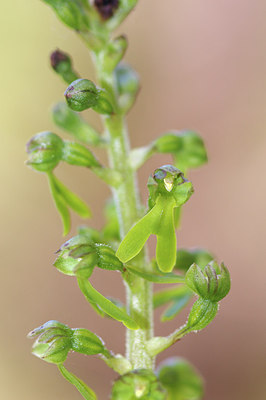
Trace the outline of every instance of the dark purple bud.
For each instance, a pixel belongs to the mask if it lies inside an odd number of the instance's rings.
[[[112,17],[119,6],[119,0],[94,0],[94,5],[97,10],[103,19],[106,20]]]

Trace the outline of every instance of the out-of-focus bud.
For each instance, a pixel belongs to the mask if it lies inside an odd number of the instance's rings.
[[[160,364],[157,370],[157,375],[159,379],[163,386],[167,389],[168,395],[169,400],[179,399],[182,400],[198,400],[202,399],[203,395],[203,381],[201,377],[192,365],[185,360],[181,358],[177,357],[173,357],[164,361],[164,362]]]
[[[166,394],[160,383],[157,378],[151,370],[145,369],[140,369],[138,370],[134,370],[128,373],[123,375],[115,381],[112,390],[112,400],[118,400],[125,399],[129,400],[138,399],[143,400],[147,399],[154,400],[163,400],[166,398]]]
[[[55,134],[51,132],[41,132],[33,137],[27,144],[27,152],[29,156],[27,163],[29,165],[34,169],[41,172],[48,172],[53,170],[57,166],[60,161],[62,157],[62,153],[64,145],[63,140]]]
[[[72,165],[88,167],[88,168],[95,167],[100,167],[100,164],[90,150],[85,147],[79,143],[73,142],[64,141],[64,145],[62,155],[62,160]]]
[[[56,50],[51,54],[50,59],[51,65],[53,69],[57,72],[66,83],[69,84],[79,78],[76,72],[74,70],[73,71],[71,58],[65,53],[59,50]]]
[[[179,249],[177,252],[176,262],[175,267],[176,269],[181,270],[187,272],[190,266],[194,263],[198,265],[199,267],[203,268],[210,262],[214,259],[214,257],[211,253],[204,249],[200,249],[195,248],[197,249]]]
[[[59,103],[53,108],[52,113],[53,119],[57,126],[73,135],[78,140],[87,144],[96,145],[100,144],[102,141],[99,135],[95,130],[95,129],[85,122],[79,115],[79,114],[73,111],[64,103]]]
[[[127,48],[127,41],[126,36],[122,35],[110,41],[99,54],[99,59],[102,71],[106,74],[111,73],[116,67],[123,57]]]
[[[165,134],[157,139],[154,143],[156,150],[160,153],[173,153],[175,160],[175,164],[180,168],[185,170],[189,168],[195,168],[200,166],[207,162],[207,153],[202,139],[199,135],[194,132],[190,131],[186,131],[176,132],[173,131]]]
[[[117,84],[117,88],[119,96],[119,105],[122,111],[126,112],[132,107],[136,99],[137,94],[139,90],[139,78],[135,70],[129,65],[124,63],[119,63],[115,70],[115,75]]]
[[[48,362],[57,364],[61,364],[66,360],[68,353],[71,349],[71,338],[72,334],[71,330],[66,325],[62,324],[57,321],[50,321],[29,333],[28,337],[31,338],[35,336],[39,335],[33,346],[32,351],[34,355]]]
[[[65,97],[68,104],[71,109],[75,111],[82,111],[87,109],[92,108],[96,111],[101,114],[110,114],[113,112],[113,108],[107,94],[105,90],[96,87],[96,86],[92,81],[85,79],[79,79],[73,82],[72,82],[70,86],[66,89],[65,93]]]
[[[103,20],[107,20],[112,17],[119,6],[119,0],[94,0],[94,5]]]
[[[83,31],[89,28],[89,24],[88,17],[86,14],[84,5],[82,0],[43,0],[43,2],[51,6],[54,10],[60,20],[65,24],[71,28],[79,31]]]
[[[77,352],[88,355],[101,354],[105,354],[107,351],[102,340],[96,335],[90,331],[82,328],[72,329],[72,349]]]
[[[96,105],[99,97],[99,91],[93,82],[89,80],[85,79],[78,79],[71,83],[71,84],[66,90],[64,94],[67,102],[71,109],[75,111],[82,111],[92,107]]]
[[[230,289],[230,275],[228,270],[223,263],[220,267],[216,262],[212,262],[207,265],[203,271],[195,263],[190,267],[186,274],[186,282],[187,286],[200,296],[202,299],[209,300],[213,302],[218,302],[224,298],[228,293]]]

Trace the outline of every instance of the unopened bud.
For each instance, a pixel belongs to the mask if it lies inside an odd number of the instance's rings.
[[[53,108],[52,113],[53,119],[57,126],[73,135],[77,139],[83,142],[88,144],[97,145],[101,143],[101,139],[99,135],[92,126],[88,125],[80,116],[79,114],[73,111],[64,103],[59,103]]]
[[[29,156],[27,163],[29,165],[36,170],[42,172],[48,172],[53,170],[57,166],[60,161],[62,157],[62,152],[64,144],[62,139],[54,133],[50,132],[41,132],[33,137],[27,144],[27,152]]]
[[[88,20],[82,0],[42,0],[46,3],[52,7],[60,20],[65,24],[71,28],[80,31],[86,30],[89,25]]]
[[[199,135],[192,131],[183,131],[177,132],[173,131],[165,134],[157,139],[154,143],[156,150],[160,153],[171,153],[174,155],[176,163],[181,169],[194,168],[198,167],[202,165],[207,162],[207,153],[202,139]]]
[[[54,70],[58,73],[67,84],[69,84],[74,81],[78,79],[78,75],[75,72],[72,67],[72,62],[70,57],[65,53],[59,50],[56,50],[51,54],[50,59],[51,65]]]
[[[94,0],[94,5],[98,12],[102,18],[102,19],[106,20],[112,17],[119,6],[119,0]]]
[[[75,111],[82,111],[87,109],[92,108],[99,113],[104,114],[110,114],[113,112],[113,108],[109,100],[108,101],[108,96],[105,90],[96,87],[96,86],[92,81],[85,79],[79,79],[73,82],[72,82],[70,86],[66,89],[65,93],[65,97],[68,104],[71,109]]]
[[[103,354],[107,351],[102,340],[96,335],[90,331],[82,328],[72,329],[72,349],[77,352],[88,355],[99,354]]]
[[[91,151],[82,145],[78,143],[65,141],[64,144],[62,155],[62,160],[72,165],[88,167],[88,168],[95,167],[100,167],[100,165]]]
[[[212,262],[206,266],[203,271],[195,263],[190,267],[186,275],[186,285],[190,288],[202,298],[213,302],[217,302],[223,299],[228,293],[230,289],[230,275],[228,269],[222,263],[220,267],[216,262]]]
[[[122,110],[127,111],[132,107],[135,101],[137,94],[139,90],[139,78],[137,74],[133,68],[129,65],[124,63],[119,63],[115,70],[115,74],[117,85],[118,92],[119,96],[119,105]]]
[[[99,60],[101,64],[101,69],[107,73],[111,73],[116,67],[123,57],[127,48],[127,40],[125,36],[121,35],[108,43],[99,54]]]

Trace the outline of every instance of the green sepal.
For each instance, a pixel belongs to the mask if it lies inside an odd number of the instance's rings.
[[[43,343],[39,341],[39,339],[36,340],[32,348],[32,353],[39,358],[47,362],[56,364],[60,364],[66,360],[69,352],[71,348],[71,340],[63,337],[59,337],[54,339],[51,343]]]
[[[76,142],[74,142],[64,141],[64,144],[62,154],[62,160],[66,162],[71,165],[87,167],[88,168],[96,167],[100,167],[101,165],[90,150],[84,146]]]
[[[92,286],[90,282],[82,278],[78,278],[78,284],[82,292],[86,298],[92,305],[100,307],[100,309],[114,319],[123,323],[127,328],[132,329],[138,329],[139,327],[137,323],[124,311],[118,307],[105,297],[101,294]]]
[[[172,153],[174,157],[175,161],[175,165],[182,170],[186,170],[192,168],[196,168],[206,163],[208,159],[206,149],[204,143],[202,139],[199,135],[192,131],[184,131],[178,132],[173,131],[165,134],[157,139],[154,143],[155,149],[160,153]]]
[[[53,177],[54,183],[56,186],[57,190],[61,195],[64,199],[67,205],[81,217],[84,218],[88,218],[91,216],[91,212],[87,204],[83,201],[75,194],[71,191],[64,185],[54,176]]]
[[[72,61],[69,55],[65,53],[58,49],[51,54],[50,59],[51,65],[55,72],[62,78],[65,83],[69,84],[79,78],[78,74],[73,70],[72,65]]]
[[[49,182],[50,189],[57,209],[62,219],[64,229],[62,234],[65,235],[69,232],[70,228],[70,215],[68,207],[77,213],[80,217],[84,218],[88,218],[91,216],[91,212],[89,208],[86,203],[81,200],[77,195],[72,192],[64,185],[63,185],[51,172],[47,174]]]
[[[72,343],[72,350],[86,355],[105,354],[105,353],[109,354],[109,353],[105,347],[103,342],[102,339],[90,331],[86,329],[82,328],[77,328],[72,330],[72,339],[71,337]]]
[[[28,338],[32,338],[41,334],[46,331],[50,329],[60,329],[65,332],[67,333],[71,331],[71,329],[66,325],[55,320],[51,320],[47,322],[31,331],[27,336]]]
[[[135,267],[130,266],[126,266],[126,270],[134,274],[135,275],[139,276],[148,281],[161,284],[182,283],[184,283],[184,277],[176,275],[172,273],[158,274],[159,273],[150,272],[143,270],[136,269]]]
[[[62,220],[63,226],[63,236],[67,235],[69,233],[71,225],[70,214],[66,203],[64,198],[58,189],[54,179],[54,175],[50,173],[48,176],[50,190],[56,207],[59,213]]]
[[[214,256],[209,252],[203,249],[179,249],[177,252],[176,262],[175,267],[175,269],[183,271],[187,271],[191,265],[195,263],[196,264],[201,268],[205,267],[208,263],[214,259]]]
[[[188,320],[184,329],[187,333],[191,332],[195,332],[204,329],[214,319],[217,313],[218,309],[218,303],[209,300],[205,300],[200,297],[193,305],[190,311],[189,315]]]
[[[161,316],[161,321],[166,322],[164,321],[169,321],[176,317],[183,308],[187,305],[191,298],[193,294],[191,290],[184,285],[181,285],[168,289],[163,290],[155,293],[153,297],[153,304],[154,308],[159,307],[168,303],[170,304]]]
[[[203,398],[203,380],[199,374],[192,365],[182,358],[178,357],[173,357],[162,362],[158,367],[156,371],[156,376],[157,374],[159,380],[168,393],[167,400],[199,400]]]
[[[82,380],[78,378],[73,374],[68,371],[64,365],[61,364],[57,366],[62,375],[69,383],[73,384],[85,400],[97,400],[97,397],[93,390],[86,385]]]
[[[123,63],[119,63],[114,72],[117,86],[119,107],[122,113],[127,113],[133,105],[136,99],[139,89],[139,78],[137,74],[133,68],[127,64]]]
[[[186,283],[188,287],[189,287],[202,298],[210,301],[217,302],[223,299],[228,293],[230,289],[230,275],[228,270],[223,263],[220,268],[216,262],[211,262],[205,267],[203,271],[200,267],[194,264],[190,267],[186,274]]]
[[[40,358],[47,362],[52,363],[59,364],[65,361],[71,348],[71,330],[65,325],[57,321],[48,321],[48,322],[30,332],[28,335],[29,339],[38,336],[38,337],[35,341],[32,348],[32,353],[39,358]]]
[[[86,144],[91,145],[97,146],[105,142],[99,135],[97,131],[83,120],[78,113],[71,110],[66,104],[61,102],[55,105],[52,110],[52,114],[53,120],[57,126],[74,136],[78,140]]]
[[[89,27],[89,21],[85,11],[86,11],[83,0],[41,0],[45,3],[51,6],[54,10],[57,16],[64,24],[73,29],[79,31],[86,31]]]
[[[166,394],[160,383],[155,375],[151,370],[143,369],[138,369],[140,370],[135,370],[123,375],[115,381],[112,389],[111,400],[166,400]]]

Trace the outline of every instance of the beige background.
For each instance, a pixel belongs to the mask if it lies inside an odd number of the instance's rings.
[[[222,303],[218,317],[203,333],[192,334],[164,355],[184,355],[199,368],[207,382],[205,400],[261,400],[266,398],[265,373],[265,221],[266,82],[265,0],[164,0],[140,0],[137,8],[120,29],[128,35],[130,47],[126,57],[141,75],[142,89],[137,103],[129,117],[132,145],[143,145],[168,129],[194,129],[204,137],[209,153],[209,164],[190,175],[197,191],[185,208],[179,243],[183,246],[203,246],[210,249],[231,268],[232,292]],[[0,97],[1,163],[1,264],[0,397],[4,399],[39,400],[80,399],[79,394],[59,376],[55,367],[40,361],[30,355],[31,343],[24,338],[30,329],[50,319],[57,319],[74,327],[86,327],[103,336],[110,348],[123,353],[123,329],[115,322],[97,318],[78,290],[75,281],[58,273],[52,266],[53,254],[62,242],[60,223],[49,194],[45,177],[24,167],[26,141],[39,130],[55,129],[49,117],[50,106],[62,97],[65,86],[51,70],[48,61],[48,54],[57,47],[72,54],[76,67],[85,78],[94,78],[93,70],[90,58],[79,39],[58,22],[49,8],[39,1],[2,0],[0,4],[1,93]],[[91,226],[100,227],[102,223],[101,208],[108,194],[107,189],[88,171],[64,166],[59,168],[58,175],[89,202],[94,212]],[[107,400],[111,381],[115,375],[97,359],[72,355],[67,365],[96,390],[100,400]],[[93,281],[107,294],[120,292],[123,299],[123,287],[116,274],[106,272],[96,276]],[[147,197],[146,185],[147,177],[154,168],[170,160],[166,157],[151,159],[139,172],[143,200]],[[162,327],[156,321],[156,334],[167,334],[183,321],[184,314],[180,319]],[[100,128],[99,120],[89,111],[86,116]],[[81,221],[74,219],[74,227]]]

